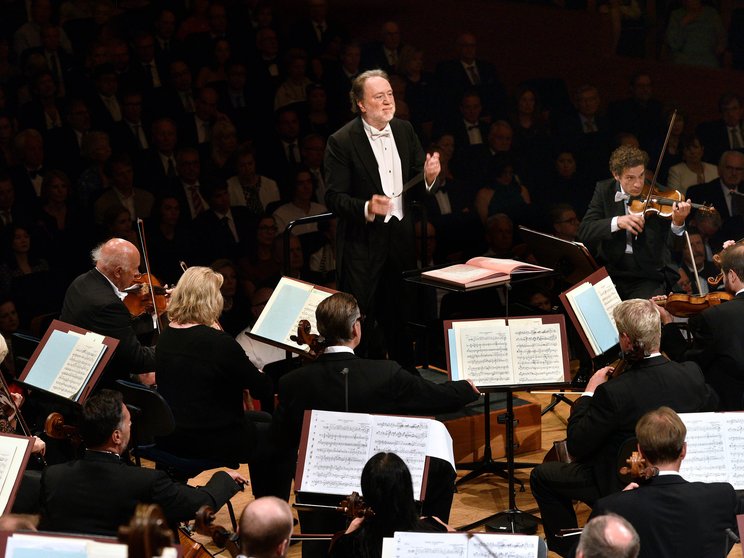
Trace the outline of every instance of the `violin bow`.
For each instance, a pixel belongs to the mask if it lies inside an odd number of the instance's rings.
[[[21,427],[24,436],[33,437],[31,433],[30,429],[23,416],[18,405],[17,406],[12,396],[9,386],[3,374],[0,372],[0,377],[1,387],[7,395],[9,400],[15,411],[15,416]],[[38,454],[38,460],[43,467],[47,467],[47,462],[42,454]]]
[[[644,210],[643,212],[644,216],[647,209],[656,186],[658,177],[663,159],[668,146],[671,134],[677,115],[677,110],[676,108],[672,114],[665,138],[653,176],[648,194],[644,202]]]
[[[152,282],[152,276],[150,270],[149,260],[146,246],[144,228],[144,223],[141,218],[137,218],[137,230],[143,255],[148,282],[151,301],[153,305],[153,322],[159,334],[161,333],[161,328],[160,321],[157,310],[157,306],[155,298],[155,293]]]
[[[701,283],[698,271],[690,241],[688,232],[685,229],[684,234],[688,250],[690,255],[692,268],[694,273],[698,291],[696,292],[702,296],[702,290]]]

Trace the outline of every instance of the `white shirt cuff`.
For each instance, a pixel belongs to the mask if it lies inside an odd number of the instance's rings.
[[[581,396],[593,397],[594,393],[595,392],[590,391],[586,391],[582,393]]]
[[[370,222],[374,221],[375,216],[370,214],[368,210],[370,201],[366,201],[364,207],[364,215],[366,222]]]
[[[671,225],[671,229],[672,233],[678,236],[680,236],[684,233],[685,229],[685,225],[678,226],[673,223]]]
[[[614,233],[621,229],[619,227],[617,224],[618,216],[616,216],[612,218],[611,223],[611,233]]]

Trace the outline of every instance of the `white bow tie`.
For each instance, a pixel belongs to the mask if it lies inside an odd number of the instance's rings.
[[[624,201],[630,199],[629,195],[621,191],[615,192],[615,196],[614,201],[617,202]]]
[[[390,135],[390,129],[386,127],[386,128],[382,130],[370,129],[370,136],[372,140],[375,140],[384,137],[389,137]]]

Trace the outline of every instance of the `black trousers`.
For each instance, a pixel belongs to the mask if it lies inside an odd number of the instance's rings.
[[[549,549],[563,556],[567,556],[571,548],[576,543],[575,538],[563,539],[556,537],[560,530],[578,527],[576,515],[573,506],[573,500],[580,500],[591,506],[601,495],[594,476],[593,466],[579,463],[570,463],[548,462],[534,468],[530,477],[531,490],[540,510],[547,542]]]

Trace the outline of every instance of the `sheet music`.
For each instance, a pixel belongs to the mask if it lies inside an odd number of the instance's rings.
[[[595,284],[594,287],[598,295],[603,306],[607,312],[609,318],[614,325],[615,323],[613,313],[614,309],[621,301],[614,284],[609,276],[608,276]]]
[[[361,492],[360,481],[361,472],[368,459],[370,432],[372,425],[371,416],[362,414],[313,411],[308,437],[301,490],[309,492],[315,492],[327,494],[349,494],[354,491]]]
[[[509,324],[513,354],[515,384],[531,384],[540,383],[559,382],[564,378],[560,327],[558,323],[548,324],[543,324],[538,318],[536,325],[534,320],[511,320]]]
[[[454,337],[454,342],[450,343],[450,369],[455,372],[452,379],[471,379],[476,386],[523,385],[560,382],[565,378],[565,349],[563,342],[561,323],[544,323],[541,317],[529,318],[511,318],[507,326],[504,320],[486,320],[454,322],[446,335]]]
[[[430,533],[396,532],[393,541],[391,558],[412,558],[417,557],[428,558],[433,556],[451,558],[537,558],[540,539],[536,536],[489,533]]]
[[[468,534],[440,533],[429,533],[395,532],[394,537],[394,558],[428,558],[434,556],[438,558],[467,558],[467,550]]]
[[[92,373],[100,359],[106,346],[92,338],[83,336],[78,339],[51,385],[49,391],[67,398],[73,398],[82,388]]]
[[[468,558],[493,558],[497,556],[501,558],[536,558],[538,550],[539,541],[537,536],[518,535],[506,534],[488,534],[474,533],[470,539],[468,551]]]
[[[345,495],[355,491],[360,492],[361,473],[369,458],[380,452],[393,452],[402,458],[410,470],[414,487],[414,494],[418,497],[421,493],[426,456],[431,456],[446,460],[454,466],[454,457],[451,437],[442,423],[426,418],[374,415],[313,410],[311,414],[304,460],[300,465],[304,471],[298,491]]]
[[[309,345],[299,345],[290,339],[290,336],[296,335],[300,320],[308,320],[311,325],[311,333],[318,333],[315,312],[317,307],[321,301],[330,296],[330,293],[312,288],[306,301],[294,323],[294,327],[284,339],[284,343],[294,345],[303,348],[305,351]]]
[[[460,371],[463,378],[472,380],[476,386],[506,384],[512,383],[512,350],[509,329],[506,325],[490,324],[481,327],[466,327],[458,328],[460,340],[458,348],[458,352],[461,357]]]
[[[687,481],[714,482],[729,482],[738,490],[744,489],[744,472],[741,465],[744,454],[744,414],[738,413],[682,413],[679,415],[687,428],[687,453],[679,472]]]
[[[369,457],[381,452],[392,452],[397,454],[406,464],[410,470],[413,482],[413,495],[420,495],[424,471],[428,438],[430,433],[430,420],[405,417],[393,417],[375,416],[374,421],[374,428],[371,434]]]
[[[31,442],[31,438],[12,435],[0,435],[0,514],[9,511],[12,503],[11,498],[15,484],[23,472],[25,464],[24,459],[28,448]]]

